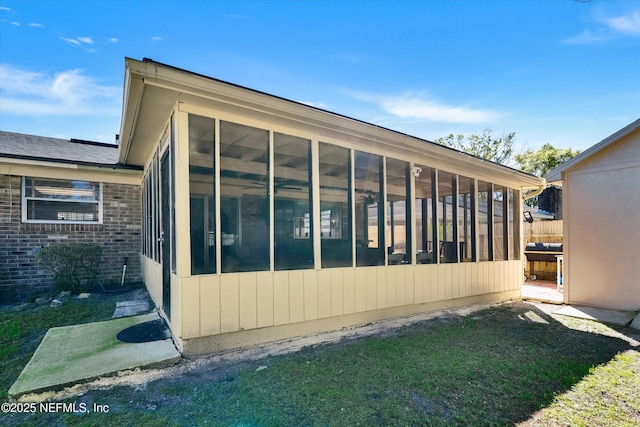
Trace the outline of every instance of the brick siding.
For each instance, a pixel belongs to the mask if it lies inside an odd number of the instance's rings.
[[[97,243],[103,245],[101,277],[103,282],[121,281],[123,257],[128,257],[126,276],[126,282],[141,281],[139,255],[141,244],[141,186],[103,183],[103,224],[41,224],[21,222],[21,176],[0,175],[0,246],[0,304],[13,301],[30,299],[34,294],[51,290],[54,284],[51,275],[37,267],[35,255],[39,248],[60,242],[78,242]]]

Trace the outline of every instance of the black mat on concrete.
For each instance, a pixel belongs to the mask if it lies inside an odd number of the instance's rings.
[[[123,330],[117,334],[117,339],[122,342],[129,343],[141,343],[167,339],[171,336],[170,332],[164,320],[162,318],[157,320],[149,321],[132,326]]]

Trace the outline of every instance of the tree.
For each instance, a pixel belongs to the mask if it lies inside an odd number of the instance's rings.
[[[535,151],[531,150],[527,150],[522,153],[515,156],[515,160],[519,169],[525,172],[533,174],[540,177],[544,177],[552,170],[579,154],[581,150],[563,149],[557,149],[547,142],[539,149]]]
[[[540,177],[544,177],[552,170],[579,154],[581,150],[563,149],[557,149],[547,142],[539,149],[535,151],[531,150],[527,150],[515,156],[515,160],[517,164],[517,168],[521,170],[535,175]],[[525,203],[529,206],[538,206],[538,196],[525,200]]]
[[[456,149],[478,157],[493,161],[497,163],[504,164],[508,163],[512,158],[513,150],[513,145],[515,141],[515,132],[512,132],[499,138],[494,138],[492,129],[486,129],[479,135],[475,133],[466,138],[464,134],[450,134],[435,140],[436,143]]]

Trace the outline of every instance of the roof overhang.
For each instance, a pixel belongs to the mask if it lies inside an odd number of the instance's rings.
[[[179,91],[168,89],[148,84],[155,80],[162,80],[166,79],[157,75],[162,72],[162,68],[151,62],[131,60],[127,58],[125,62],[125,77],[123,95],[123,106],[120,133],[120,143],[119,162],[128,165],[144,166],[146,160],[164,128],[179,95]]]
[[[640,118],[623,128],[571,159],[549,172],[546,177],[547,183],[560,185],[564,179],[564,174],[569,171],[576,169],[580,164],[589,159],[622,138],[636,131],[640,130]]]
[[[142,61],[126,58],[126,65],[122,120],[120,136],[120,163],[136,165],[144,165],[150,156],[151,150],[159,140],[172,110],[179,101],[212,105],[242,114],[313,129],[315,134],[338,135],[340,139],[365,146],[369,149],[392,150],[411,158],[428,156],[450,171],[462,173],[472,168],[476,175],[493,182],[498,181],[513,183],[515,188],[538,188],[545,183],[544,179],[422,139],[314,107],[229,83],[146,59]]]
[[[44,177],[60,179],[79,179],[103,182],[140,185],[142,178],[142,169],[138,167],[129,167],[118,165],[112,165],[41,159],[35,158],[26,158],[22,156],[14,156],[0,155],[0,174],[23,176]]]

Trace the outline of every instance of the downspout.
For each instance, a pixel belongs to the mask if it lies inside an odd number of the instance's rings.
[[[536,190],[530,193],[525,195],[523,194],[522,200],[525,201],[538,195],[542,193],[544,190],[546,186],[546,182],[545,184],[540,185]]]

